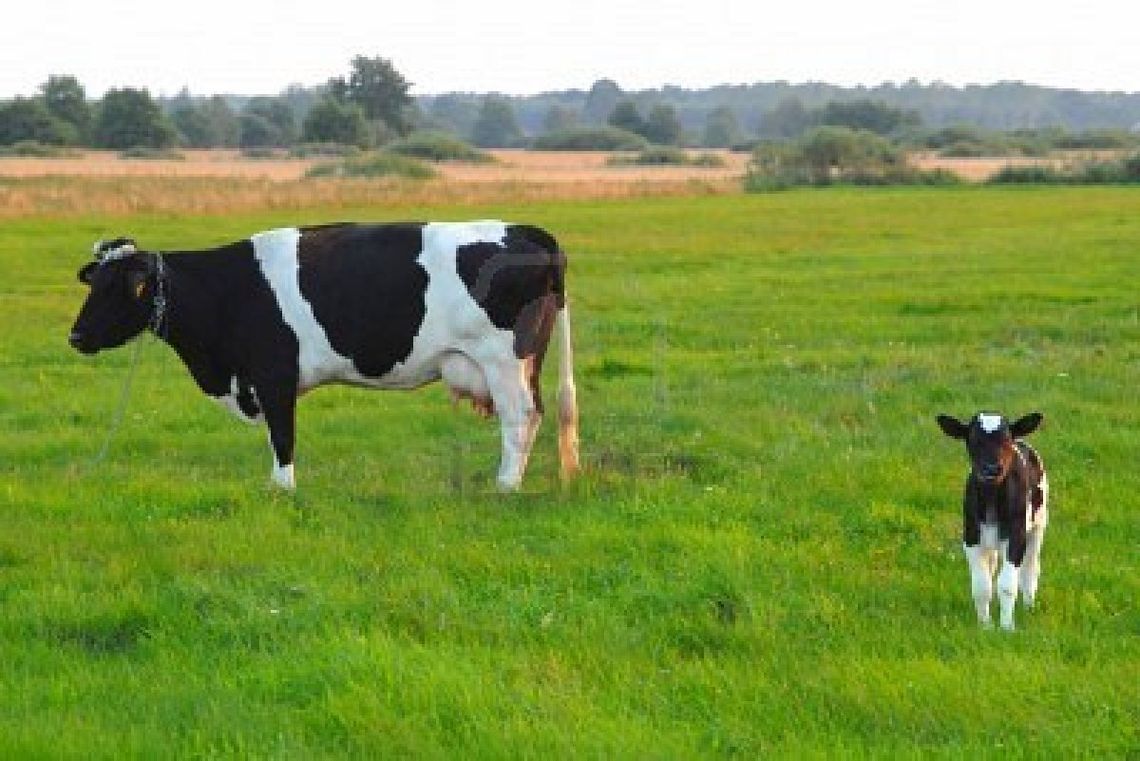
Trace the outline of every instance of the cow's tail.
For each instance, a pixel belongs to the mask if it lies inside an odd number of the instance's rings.
[[[563,479],[569,479],[579,471],[578,412],[576,398],[576,390],[573,374],[573,356],[568,302],[563,297],[561,306],[557,314],[557,328],[560,338],[558,409],[560,471]]]

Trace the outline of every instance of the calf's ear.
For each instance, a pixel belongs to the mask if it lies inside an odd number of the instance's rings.
[[[1011,435],[1017,438],[1024,437],[1035,431],[1043,420],[1043,415],[1037,411],[1024,416],[1011,424],[1010,429]]]
[[[77,279],[82,283],[90,285],[91,280],[91,276],[95,268],[98,266],[99,262],[94,261],[87,264],[80,269],[77,274]]]
[[[955,418],[944,414],[940,414],[936,418],[939,425],[945,434],[951,438],[960,439],[965,439],[967,435],[968,426]]]

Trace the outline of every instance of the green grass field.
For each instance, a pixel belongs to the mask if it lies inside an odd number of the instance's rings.
[[[1137,557],[1140,431],[1140,193],[1130,189],[967,190],[797,192],[773,195],[436,208],[362,209],[233,217],[27,218],[0,225],[0,758],[328,757],[613,758],[864,756],[1137,757],[1140,666]],[[93,465],[130,364],[130,349],[85,359],[68,348],[65,338],[85,292],[73,277],[96,238],[128,233],[150,248],[210,246],[271,226],[339,219],[487,217],[532,221],[556,232],[568,252],[586,476],[565,489],[557,483],[553,416],[546,422],[521,495],[494,493],[498,426],[451,407],[438,386],[411,393],[322,388],[300,402],[296,498],[268,489],[270,457],[263,430],[240,424],[200,394],[169,348],[145,343],[127,414],[105,462]],[[960,543],[960,492],[966,455],[934,425],[936,412],[968,415],[982,407],[1047,415],[1034,440],[1050,469],[1053,497],[1038,610],[1018,609],[1016,634],[977,628]]]

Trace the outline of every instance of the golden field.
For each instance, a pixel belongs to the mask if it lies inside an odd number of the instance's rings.
[[[594,199],[660,196],[715,195],[739,192],[750,155],[717,150],[725,165],[719,167],[679,166],[612,166],[606,163],[612,154],[601,152],[540,152],[520,150],[490,151],[497,161],[489,164],[445,163],[436,165],[440,177],[431,180],[379,179],[304,179],[307,170],[327,159],[312,158],[253,159],[233,150],[185,151],[180,159],[125,159],[112,152],[90,151],[68,158],[0,158],[0,218],[81,214],[200,213],[376,206],[398,207],[431,204],[498,204],[529,200]],[[922,169],[943,168],[971,182],[982,181],[1006,165],[1059,164],[1075,160],[1070,154],[1049,158],[944,158],[929,154],[914,154],[911,163]]]
[[[599,152],[569,152],[491,151],[497,162],[490,164],[443,163],[437,166],[441,177],[431,180],[383,179],[304,179],[305,171],[326,159],[251,159],[235,151],[185,151],[183,160],[129,160],[107,152],[88,152],[73,158],[0,158],[0,217],[78,214],[189,213],[382,205],[421,205],[427,203],[499,203],[522,200],[539,200],[718,194],[738,191],[749,156],[722,152],[725,167],[667,167],[606,166],[610,154]]]

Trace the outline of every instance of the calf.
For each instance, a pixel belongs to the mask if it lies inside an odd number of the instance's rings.
[[[344,224],[274,230],[207,251],[145,252],[126,237],[96,245],[96,258],[78,272],[90,291],[71,332],[70,343],[83,354],[120,346],[149,328],[176,351],[201,389],[246,422],[266,422],[274,457],[273,484],[294,488],[294,409],[299,394],[331,382],[381,389],[412,389],[442,378],[456,398],[469,398],[480,412],[499,415],[503,447],[497,483],[506,491],[519,487],[543,411],[538,378],[555,322],[560,326],[559,450],[564,477],[578,469],[577,413],[564,282],[565,259],[553,237],[537,227],[484,221],[463,223],[358,225]]]
[[[1001,628],[1014,630],[1013,612],[1019,586],[1027,608],[1034,605],[1041,567],[1040,553],[1047,522],[1048,481],[1043,463],[1037,452],[1021,439],[1037,429],[1044,417],[1039,413],[1031,413],[1011,423],[999,414],[977,413],[967,424],[947,415],[937,415],[937,422],[947,436],[965,441],[971,468],[966,480],[963,502],[963,548],[970,568],[973,596],[979,621],[984,627],[989,625],[993,575],[999,564],[998,585]]]

